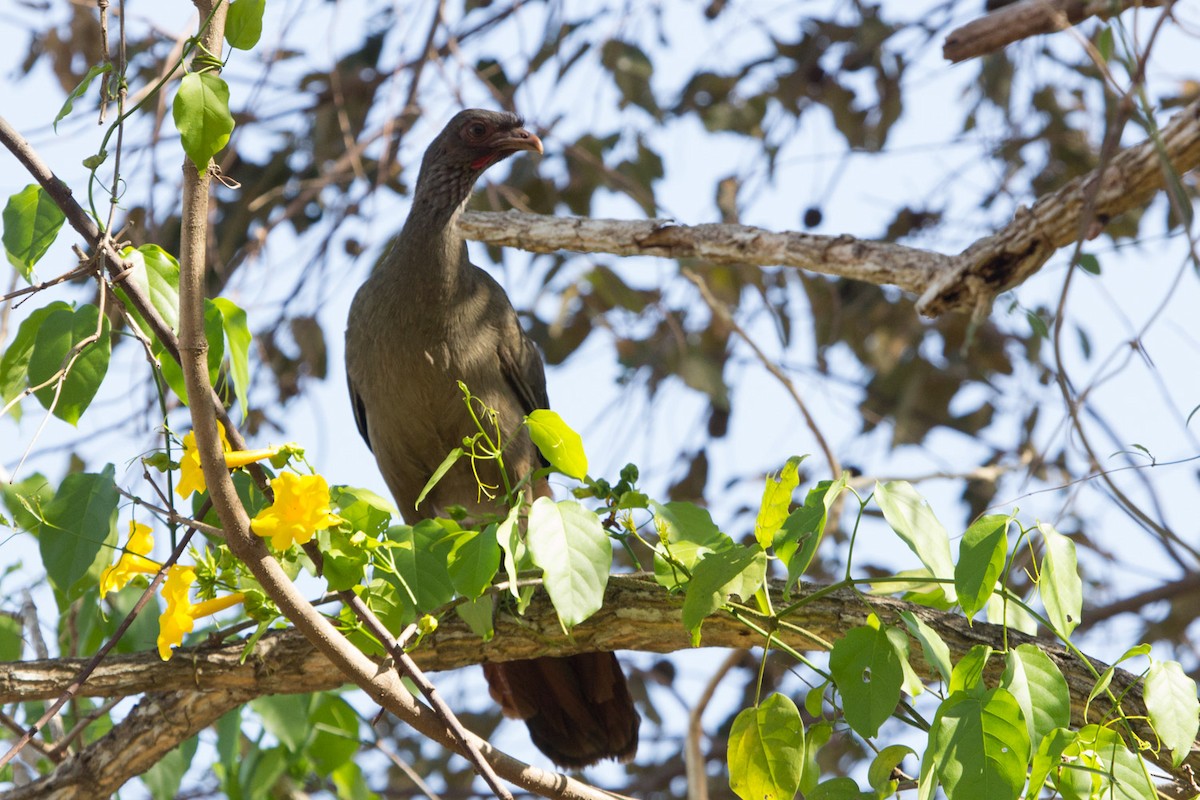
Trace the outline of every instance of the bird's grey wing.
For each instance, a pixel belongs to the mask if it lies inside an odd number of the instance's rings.
[[[550,407],[542,358],[536,346],[521,329],[514,314],[511,333],[503,338],[499,350],[499,357],[501,369],[506,381],[520,402],[523,414],[528,414],[535,410]]]
[[[353,414],[357,429],[367,445],[369,449],[373,450],[368,431],[366,406],[362,398],[355,388],[351,379],[347,375],[347,381],[352,407]]]

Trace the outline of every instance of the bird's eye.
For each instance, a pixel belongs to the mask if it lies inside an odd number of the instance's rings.
[[[470,137],[474,139],[480,139],[486,134],[487,128],[485,124],[481,122],[473,122],[467,128],[467,132]]]

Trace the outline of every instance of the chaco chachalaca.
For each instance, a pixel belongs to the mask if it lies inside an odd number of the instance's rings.
[[[482,403],[495,410],[506,445],[503,456],[510,481],[516,481],[541,466],[540,457],[520,422],[526,413],[549,406],[543,364],[535,345],[528,339],[505,292],[491,276],[469,262],[466,246],[456,224],[476,181],[485,169],[520,150],[542,153],[542,142],[513,114],[473,109],[458,113],[426,150],[405,226],[353,300],[346,335],[346,364],[355,418],[406,521],[413,522],[459,504],[473,514],[502,511],[479,495],[479,483],[503,486],[495,462],[476,462],[479,474],[462,458],[425,497],[419,514],[415,506],[420,492],[449,452],[477,430],[456,383],[461,380]],[[630,759],[636,750],[639,720],[616,656],[607,652],[483,665],[491,693],[507,715],[525,720],[535,745],[561,767],[581,767],[607,758]],[[550,494],[543,480],[533,493]]]

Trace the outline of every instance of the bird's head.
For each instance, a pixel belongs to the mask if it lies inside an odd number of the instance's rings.
[[[465,202],[478,176],[489,167],[518,151],[532,151],[540,154],[544,151],[540,138],[525,128],[522,118],[512,113],[479,109],[467,109],[455,115],[428,148],[423,159],[417,190],[433,206],[447,202],[455,207]]]

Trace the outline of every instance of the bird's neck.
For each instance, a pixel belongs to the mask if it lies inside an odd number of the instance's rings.
[[[426,303],[453,297],[465,281],[469,281],[471,267],[465,255],[465,243],[457,224],[469,196],[470,184],[464,189],[444,181],[429,181],[430,176],[423,172],[414,195],[413,204],[405,224],[394,246],[394,251],[380,268],[395,273],[394,277],[403,283],[405,293]]]

